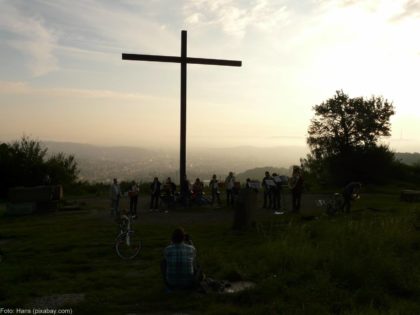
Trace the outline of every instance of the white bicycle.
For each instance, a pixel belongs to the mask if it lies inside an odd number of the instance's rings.
[[[115,244],[115,248],[116,252],[121,259],[127,260],[132,259],[138,255],[141,249],[141,241],[139,237],[131,227],[132,223],[132,218],[131,214],[123,213],[120,217],[120,222],[119,224],[120,230],[119,234],[116,239]]]
[[[323,208],[326,214],[329,215],[334,215],[340,212],[344,212],[344,209],[346,205],[346,201],[344,199],[343,195],[338,193],[334,193],[333,195],[328,197],[325,199],[321,200],[317,200],[316,204],[318,205],[316,206]],[[351,196],[351,200],[356,200],[360,198],[360,194],[354,194]]]
[[[317,206],[318,206],[324,209],[325,213],[328,215],[333,215],[341,211],[343,206],[344,202],[342,195],[338,193],[334,193],[333,195],[328,197],[325,199],[321,200],[317,200]]]

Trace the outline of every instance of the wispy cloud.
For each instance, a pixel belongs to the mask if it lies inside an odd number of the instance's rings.
[[[341,8],[347,8],[351,7],[360,8],[382,16],[392,22],[397,22],[402,20],[406,18],[418,18],[420,15],[420,0],[405,0],[395,1],[373,0],[362,0],[364,1],[356,0],[316,0],[316,2],[322,9]]]
[[[125,47],[137,49],[155,50],[160,48],[164,49],[169,44],[174,41],[178,42],[178,34],[174,35],[166,30],[164,25],[148,17],[143,7],[137,7],[135,11],[129,7],[117,5],[117,3],[92,0],[86,1],[68,1],[56,0],[53,2],[43,2],[45,9],[52,11],[57,15],[64,17],[65,21],[58,21],[57,25],[68,37],[69,33],[71,36],[67,41],[63,38],[62,40],[67,46],[74,45],[78,48],[103,52],[108,52],[119,51]],[[155,10],[152,2],[149,7],[149,10]],[[155,40],[159,37],[159,41]]]
[[[275,1],[263,0],[257,0],[245,5],[243,1],[233,0],[189,0],[184,7],[185,23],[192,25],[202,24],[207,25],[219,25],[226,34],[239,38],[243,38],[246,34],[247,30],[251,27],[267,31],[287,21],[289,13],[285,5]]]
[[[0,0],[0,9],[1,13],[0,30],[8,34],[9,39],[4,39],[5,43],[26,57],[25,63],[33,76],[41,76],[59,68],[64,69],[70,64],[79,64],[84,61],[100,60],[110,63],[117,61],[121,52],[168,53],[170,48],[179,46],[179,34],[166,29],[165,25],[148,16],[140,4],[133,10],[133,6],[121,5],[117,3],[93,0],[79,1],[66,1],[58,0],[52,1],[36,0],[28,1],[16,0],[12,1]],[[156,5],[147,5],[150,11],[157,12]]]
[[[45,27],[44,22],[40,16],[31,16],[23,14],[19,9],[13,6],[13,2],[1,1],[0,4],[1,10],[0,29],[13,35],[14,39],[4,41],[10,46],[16,49],[21,53],[29,58],[27,62],[28,67],[33,75],[40,76],[45,74],[58,68],[57,59],[54,55],[53,51],[56,43],[56,37],[54,33]]]
[[[29,84],[24,82],[6,81],[0,81],[0,96],[10,95],[15,96],[29,96],[58,97],[63,99],[70,98],[77,99],[75,98],[90,99],[105,99],[109,101],[121,102],[128,101],[149,101],[168,102],[168,98],[154,96],[138,93],[127,93],[101,89],[83,89],[61,88],[42,88],[34,87]]]
[[[410,17],[416,18],[420,17],[420,1],[416,0],[409,0],[407,1],[406,1],[400,13],[393,17],[392,21],[397,21]]]

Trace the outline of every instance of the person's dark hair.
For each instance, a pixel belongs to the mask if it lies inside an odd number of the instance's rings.
[[[183,228],[179,227],[180,228],[175,229],[173,233],[172,234],[172,242],[176,244],[179,244],[183,242],[185,238],[185,232]]]

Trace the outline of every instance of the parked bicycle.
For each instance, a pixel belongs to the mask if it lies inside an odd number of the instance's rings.
[[[318,206],[324,209],[325,213],[328,215],[334,215],[345,210],[346,201],[344,199],[343,194],[338,193],[334,193],[333,195],[325,199],[317,200],[317,206]],[[351,200],[356,200],[360,198],[360,194],[352,194],[351,196]]]
[[[121,214],[120,219],[119,226],[120,232],[116,239],[115,244],[115,249],[119,257],[126,260],[132,259],[138,255],[141,249],[141,241],[139,237],[132,228],[132,222],[133,218],[131,214],[128,214],[126,211]]]
[[[344,203],[344,200],[342,195],[338,193],[334,193],[333,195],[328,197],[325,199],[317,200],[317,206],[318,206],[324,209],[325,213],[328,215],[333,215],[337,213],[338,212],[342,211]]]

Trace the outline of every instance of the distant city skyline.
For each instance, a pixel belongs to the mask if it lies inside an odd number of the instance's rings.
[[[392,101],[397,114],[392,117],[392,136],[382,140],[394,150],[402,152],[420,151],[420,96],[417,91],[420,66],[420,2],[413,0],[309,0],[305,1],[279,0],[214,0],[96,1],[0,0],[0,141],[18,140],[23,134],[45,141],[65,141],[113,146],[157,147],[164,146],[177,148],[179,144],[179,65],[121,61],[121,53],[180,55],[180,30],[188,30],[188,56],[195,57],[243,60],[243,68],[210,67],[195,65],[188,65],[188,147],[272,146],[287,145],[306,146],[306,132],[313,114],[312,107],[333,96],[336,90],[341,89],[352,97],[377,95]]]

